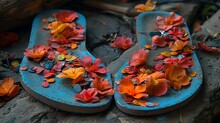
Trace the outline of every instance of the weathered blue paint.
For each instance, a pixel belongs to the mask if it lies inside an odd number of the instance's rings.
[[[101,99],[101,101],[97,103],[92,104],[90,103],[82,103],[75,100],[75,93],[69,83],[70,81],[71,80],[57,78],[55,79],[55,83],[51,84],[49,88],[43,88],[41,85],[42,81],[43,83],[44,77],[40,75],[26,71],[20,71],[20,73],[22,77],[22,85],[28,93],[35,97],[37,99],[49,105],[62,110],[79,113],[93,113],[100,112],[106,109],[107,109],[110,104],[111,100],[112,97]],[[43,12],[36,16],[33,23],[32,28],[29,45],[30,48],[34,46],[39,44],[44,45],[48,45],[46,40],[50,39],[50,35],[48,30],[44,30],[43,27],[48,25],[42,22],[42,18],[47,18],[52,17],[53,12],[57,12],[61,10],[48,10],[44,12]],[[78,46],[78,48],[77,49],[73,51],[73,55],[81,57],[90,56],[92,56],[94,61],[95,57],[90,54],[86,49],[85,40]],[[40,66],[39,64],[29,60],[25,57],[24,57],[22,61],[21,66],[26,66],[30,68],[34,66]],[[86,31],[86,20],[84,16],[79,13],[78,12],[79,17],[76,23],[83,26]],[[105,79],[108,79],[112,84],[111,78],[109,72],[105,77]]]
[[[200,88],[202,84],[203,78],[202,70],[198,59],[195,53],[195,51],[192,56],[192,58],[194,62],[194,66],[193,66],[186,71],[193,71],[197,72],[197,76],[192,78],[191,85],[186,87],[184,87],[180,90],[178,91],[171,89],[168,92],[168,93],[163,96],[159,97],[151,97],[147,98],[148,101],[153,102],[158,102],[159,104],[158,106],[152,107],[146,107],[130,105],[125,102],[122,97],[116,90],[118,86],[115,82],[114,84],[115,92],[114,96],[117,106],[123,111],[130,114],[137,115],[147,115],[160,114],[169,111],[173,110],[183,105],[192,99],[196,94]],[[137,43],[140,43],[142,48],[147,44],[151,44],[151,38],[149,34],[150,32],[155,31],[154,29],[155,25],[154,21],[158,15],[167,17],[169,14],[169,12],[154,11],[156,12],[149,12],[140,14],[137,18],[136,27],[137,25],[137,34],[139,42]],[[157,48],[157,50],[150,50],[150,51],[147,64],[149,66],[154,66],[156,62],[152,60],[154,59],[157,54],[158,56],[161,51],[166,51],[169,49],[165,48]],[[120,69],[116,76],[116,77],[115,81],[119,80],[124,76],[121,74],[121,70],[128,65],[127,61]],[[187,32],[190,36],[190,32],[185,22],[185,27]],[[191,36],[190,39],[190,44],[192,44],[192,41]]]

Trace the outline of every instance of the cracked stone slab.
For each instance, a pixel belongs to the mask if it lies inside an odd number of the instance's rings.
[[[116,107],[113,103],[107,111],[100,113],[91,115],[75,114],[62,111],[52,108],[42,103],[28,95],[27,93],[22,90],[19,95],[7,102],[2,106],[0,106],[0,121],[4,123],[19,123],[28,122],[57,123],[70,123],[74,122],[85,123],[89,122],[94,123],[108,123],[112,122],[117,123],[135,123],[137,122],[144,123],[148,122],[153,123],[176,123],[180,122],[185,123],[190,123],[194,122],[201,123],[209,123],[213,120],[214,121],[219,121],[220,93],[220,82],[219,84],[220,76],[220,63],[219,65],[220,54],[211,54],[200,51],[197,51],[197,54],[203,69],[204,75],[204,79],[203,86],[200,92],[195,99],[183,107],[177,110],[167,113],[159,115],[154,116],[140,117],[128,115],[121,112]],[[128,58],[132,51],[128,51],[128,55],[121,56],[121,60]],[[19,81],[19,75],[15,73],[9,73],[8,75],[18,76],[17,78]],[[114,66],[113,62],[109,67]],[[209,21],[213,20],[211,17]],[[194,41],[196,44],[197,42],[195,39]],[[5,72],[3,76],[7,75]],[[1,71],[0,75],[3,75]],[[120,62],[123,63],[123,61]]]

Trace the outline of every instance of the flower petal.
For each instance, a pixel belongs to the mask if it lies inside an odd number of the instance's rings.
[[[133,82],[129,79],[122,79],[119,84],[119,86],[118,90],[120,94],[126,94],[127,92],[127,94],[134,90],[134,86]]]
[[[147,60],[147,56],[149,52],[149,50],[148,50],[141,49],[137,51],[132,54],[131,59],[129,62],[129,66],[137,66],[142,64],[146,62]]]
[[[71,22],[77,18],[78,18],[78,17],[77,13],[73,11],[69,11],[69,12],[65,10],[60,11],[62,12],[56,13],[55,14],[56,19],[61,21],[67,23]]]
[[[152,37],[152,44],[160,47],[165,47],[167,44],[168,43],[164,40],[165,39],[157,35],[156,35]]]

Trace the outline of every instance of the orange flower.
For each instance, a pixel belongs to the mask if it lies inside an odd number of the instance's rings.
[[[179,51],[183,50],[183,48],[187,45],[188,45],[189,42],[187,41],[183,42],[183,41],[178,40],[176,41],[169,46],[170,50],[174,52],[175,51]]]
[[[109,70],[105,67],[100,66],[102,62],[101,63],[101,59],[97,58],[94,62],[93,64],[92,61],[92,57],[88,56],[83,58],[82,58],[78,60],[79,64],[81,64],[89,74],[88,76],[91,77],[93,77],[97,76],[97,73],[102,74],[107,74]]]
[[[99,76],[97,76],[94,78],[93,85],[94,87],[101,96],[99,97],[101,98],[106,96],[110,96],[114,94],[114,90],[113,90],[112,86],[108,80],[105,80]]]
[[[78,67],[80,68],[71,68],[61,71],[63,72],[56,76],[59,78],[69,78],[73,79],[73,80],[72,84],[76,84],[77,83],[83,79],[82,75],[84,75],[86,73],[84,68],[82,67]]]
[[[32,47],[34,48],[27,48],[25,53],[24,51],[24,55],[28,58],[38,59],[44,57],[45,56],[47,52],[50,48],[49,46],[37,45],[37,46]]]
[[[186,31],[178,27],[174,27],[173,29],[168,31],[168,33],[172,35],[174,40],[178,40],[179,39],[185,41],[190,39],[187,37],[184,38],[184,35],[188,33],[184,32]]]
[[[149,94],[149,95],[160,96],[165,95],[169,88],[168,82],[170,81],[165,78],[165,74],[161,72],[155,72],[151,74],[147,77],[147,89],[146,89]]]
[[[56,22],[54,22],[55,24],[59,24],[59,25],[51,25],[52,26],[52,28],[54,28],[54,29],[51,29],[51,32],[50,32],[52,35],[55,35],[53,37],[58,36],[60,33],[63,32],[63,30],[70,25],[68,23],[59,23],[59,22],[56,23]],[[58,26],[56,27],[56,26]],[[53,23],[52,23],[53,24]],[[53,27],[54,26],[54,27]]]
[[[14,79],[10,78],[7,78],[3,79],[3,80],[0,84],[0,96],[6,96],[13,97],[19,93],[20,89],[20,87],[19,86],[14,84]]]
[[[185,86],[190,84],[191,78],[192,77],[189,77],[186,73],[185,69],[177,65],[171,64],[165,64],[164,69],[166,79],[170,81],[170,86],[177,90],[180,90],[182,86]]]
[[[156,6],[156,3],[152,3],[151,0],[147,0],[145,4],[139,4],[135,6],[136,11],[142,13],[140,12],[145,12],[154,10]]]
[[[78,94],[75,95],[75,99],[78,101],[85,102],[94,103],[99,101],[99,98],[97,97],[98,91],[97,93],[96,89],[92,88],[88,88],[90,89],[85,90],[87,89],[83,89],[83,91]]]
[[[73,11],[69,11],[69,12],[65,10],[60,11],[62,12],[56,13],[54,14],[56,19],[63,22],[67,23],[71,22],[77,18],[78,18],[78,17],[77,13]]]
[[[178,58],[167,58],[163,61],[166,63],[170,63],[177,64],[181,67],[184,68],[188,68],[194,64],[194,62],[193,62],[191,57],[184,57],[179,60]]]
[[[148,94],[144,93],[146,90],[146,84],[143,84],[135,86],[131,80],[129,79],[122,79],[120,82],[119,86],[118,91],[120,94],[126,94],[133,97],[133,98],[138,99],[145,97],[148,97]]]
[[[172,27],[177,26],[181,26],[184,22],[184,18],[181,16],[179,16],[175,17],[175,13],[174,12],[170,12],[170,16],[169,14],[168,18],[162,17],[163,16],[158,16],[156,22],[157,26],[159,29],[167,31],[171,29]]]
[[[132,54],[131,59],[129,62],[129,66],[137,66],[142,64],[146,62],[147,60],[147,56],[149,52],[149,50],[148,50],[141,49],[137,51]]]
[[[54,36],[49,40],[50,45],[52,43],[64,44],[68,44],[77,41],[77,42],[80,41],[84,40],[84,36],[83,35],[84,29],[80,29],[71,25],[72,24],[66,23],[53,22],[50,26],[51,30],[51,34]]]
[[[146,79],[147,81],[148,74],[144,73],[139,74],[136,78],[135,78],[138,84],[139,84],[145,81]]]

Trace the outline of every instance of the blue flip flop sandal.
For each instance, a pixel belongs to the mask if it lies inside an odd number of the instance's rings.
[[[124,75],[121,72],[125,67],[129,65],[129,62],[127,62],[121,67],[116,75],[115,81],[114,83],[115,95],[114,93],[115,102],[118,108],[122,111],[129,114],[134,115],[152,115],[159,114],[171,111],[176,109],[186,104],[194,98],[198,93],[201,87],[203,79],[203,75],[201,67],[198,59],[195,53],[195,51],[193,51],[192,57],[192,61],[195,62],[193,66],[187,69],[187,71],[193,71],[197,73],[196,77],[192,77],[191,84],[188,86],[184,87],[180,90],[169,89],[167,93],[161,97],[151,96],[145,99],[150,103],[146,104],[149,106],[138,106],[126,103],[127,102],[123,99],[123,95],[119,94],[117,87],[118,88],[119,87],[118,82],[122,79]],[[137,18],[136,23],[136,32],[138,40],[138,43],[140,43],[141,47],[144,48],[146,44],[151,45],[151,40],[152,32],[155,32],[155,28],[156,26],[155,21],[157,17],[158,16],[169,17],[167,16],[171,13],[168,12],[156,11],[152,12],[148,12],[140,14]],[[153,59],[163,51],[167,51],[168,50],[167,46],[166,48],[158,48],[155,50],[150,50],[148,57],[147,65],[150,66],[154,66],[156,63]],[[192,45],[192,41],[189,30],[187,26],[186,22],[184,22],[184,26],[185,30],[187,33],[190,40],[189,44]],[[153,105],[155,101],[159,105]],[[175,15],[178,16],[180,15]]]
[[[66,79],[59,78],[55,77],[55,83],[49,84],[51,85],[47,88],[42,87],[41,83],[44,81],[44,76],[27,71],[20,70],[21,78],[22,76],[22,81],[21,83],[24,88],[30,95],[44,103],[55,108],[66,111],[70,112],[81,113],[94,113],[101,112],[105,110],[109,107],[111,102],[112,96],[103,98],[99,102],[95,103],[85,103],[78,101],[75,100],[75,96],[77,93],[73,91],[73,89],[69,84],[68,80]],[[36,16],[33,22],[30,39],[28,47],[31,48],[35,46],[36,45],[44,45],[48,46],[48,45],[47,41],[50,39],[51,35],[50,36],[50,31],[44,29],[44,27],[48,25],[44,23],[41,21],[45,18],[52,18],[54,13],[56,12],[60,12],[62,10],[48,10],[43,12]],[[91,56],[94,62],[95,58],[95,57],[90,54],[86,48],[86,40],[83,40],[78,46],[72,53],[75,56],[82,58],[86,56]],[[40,66],[38,65],[40,64],[30,60],[26,57],[24,57],[22,61],[21,66],[25,66],[29,68],[29,69],[35,66]],[[77,25],[80,25],[84,27],[84,30],[86,30],[86,20],[85,18],[82,14],[78,13],[78,18],[76,22]],[[103,77],[106,79],[112,84],[111,82],[111,78],[109,73],[108,73]],[[103,63],[102,66],[104,66]]]

